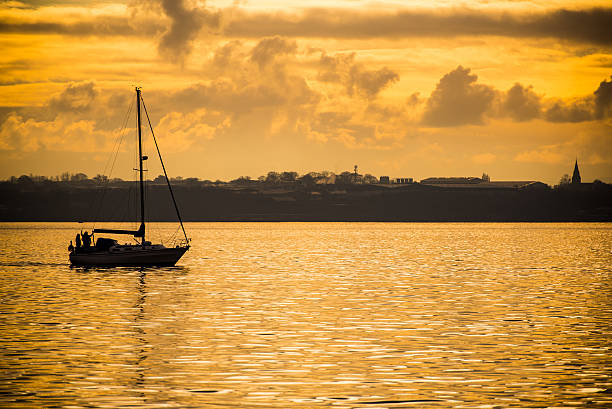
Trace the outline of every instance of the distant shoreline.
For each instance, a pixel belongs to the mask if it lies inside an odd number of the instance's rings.
[[[545,186],[495,188],[434,186],[415,183],[408,185],[393,187],[377,185],[270,185],[260,188],[249,186],[209,186],[182,184],[173,187],[184,222],[395,222],[399,223],[420,222],[464,222],[469,223],[496,222],[612,222],[612,185],[601,183],[571,185],[555,188]],[[57,184],[34,184],[0,183],[0,221],[47,222],[117,222],[139,219],[133,187],[130,183],[103,191],[92,186]],[[176,216],[167,188],[162,185],[152,185],[148,188],[146,217],[150,222],[177,221]]]
[[[575,223],[586,224],[612,224],[612,218],[609,220],[596,220],[592,221],[578,220],[517,220],[508,221],[500,220],[457,221],[453,220],[439,221],[434,220],[428,221],[364,220],[263,220],[252,220],[248,219],[240,220],[183,220],[184,223],[272,223],[280,224],[285,223],[350,223],[371,224],[382,223],[405,224],[571,224]],[[55,220],[21,220],[17,221],[11,220],[0,220],[0,223],[13,224],[40,223],[72,223],[76,224],[103,223],[132,223],[137,224],[137,221],[106,221],[102,220],[94,221],[86,221],[80,222],[67,220],[63,221]],[[178,220],[148,220],[147,223],[178,223]]]

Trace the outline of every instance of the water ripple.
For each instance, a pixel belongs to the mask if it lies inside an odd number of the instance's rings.
[[[344,408],[450,407],[457,408],[560,407],[612,407],[611,325],[612,226],[608,224],[514,224],[194,223],[187,226],[195,244],[176,268],[69,268],[64,244],[71,239],[76,228],[68,224],[0,224],[0,396],[1,407],[113,407],[150,408],[173,407],[307,408],[325,406]],[[171,231],[175,228],[161,223],[153,228]]]

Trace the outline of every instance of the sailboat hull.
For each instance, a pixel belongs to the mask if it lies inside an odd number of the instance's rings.
[[[77,252],[71,252],[69,258],[72,265],[77,266],[174,266],[183,255],[187,251],[189,247],[164,248],[146,248],[134,246],[128,250],[118,251],[109,250],[105,251]]]

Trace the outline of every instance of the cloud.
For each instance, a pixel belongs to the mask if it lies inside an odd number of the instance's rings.
[[[571,173],[574,161],[577,157],[579,165],[587,164],[592,165],[603,165],[612,163],[612,146],[610,138],[612,128],[609,124],[598,122],[591,122],[583,124],[547,124],[552,128],[550,132],[555,134],[559,140],[553,144],[548,144],[539,146],[517,153],[513,160],[518,162],[547,164],[551,165],[558,164],[567,164],[568,169],[567,173]],[[537,144],[537,138],[533,142]]]
[[[343,54],[337,54],[333,56],[329,56],[322,52],[319,63],[320,67],[318,75],[319,80],[329,82],[346,83],[349,78],[349,74],[352,68],[355,64],[354,60],[355,58],[355,53]]]
[[[387,150],[401,147],[405,138],[412,129],[410,122],[403,107],[392,105],[388,106],[366,100],[347,100],[343,98],[333,99],[330,104],[319,104],[316,111],[311,114],[302,131],[309,139],[320,142],[336,141],[351,149],[362,149]]]
[[[116,133],[107,131],[96,130],[95,122],[88,120],[74,121],[61,116],[51,120],[45,120],[27,119],[13,112],[0,126],[0,149],[14,151],[31,152],[40,150],[53,151],[96,152],[110,150],[112,141],[117,137]]]
[[[251,51],[251,60],[258,64],[260,68],[263,68],[272,62],[278,56],[292,54],[297,50],[297,45],[295,41],[277,37],[267,38],[261,40]]]
[[[612,44],[612,8],[595,8],[588,10],[571,10],[563,9],[557,10],[536,16],[523,27],[527,30],[528,36],[536,36],[557,37],[563,39],[606,45]]]
[[[469,124],[482,124],[485,116],[496,96],[496,92],[492,87],[476,83],[478,77],[474,74],[470,74],[470,69],[459,66],[457,68],[444,76],[439,82],[427,101],[422,121],[425,125],[436,126],[453,126]]]
[[[612,116],[612,76],[609,82],[605,80],[601,82],[597,90],[594,92],[595,116],[598,119],[606,118]]]
[[[224,72],[229,67],[231,67],[231,62],[237,58],[243,49],[243,45],[241,41],[234,40],[227,43],[220,47],[215,50],[212,62],[212,66],[217,69],[221,72]]]
[[[134,112],[134,93],[121,90],[106,89],[100,90],[93,82],[68,84],[60,93],[51,97],[44,106],[36,108],[17,108],[7,114],[0,123],[0,149],[16,151],[31,152],[44,150],[49,151],[94,152],[109,150],[120,134],[126,135],[124,126],[133,131],[135,127]],[[159,142],[169,141],[165,144],[165,151],[174,152],[190,149],[199,142],[211,139],[220,135],[231,126],[231,113],[199,107],[197,102],[190,107],[183,106],[184,111],[177,111],[172,108],[173,102],[172,94],[151,92],[145,95],[149,108],[149,97],[154,100],[154,110],[149,111]],[[126,118],[127,110],[131,110],[131,116]],[[146,128],[146,118],[142,125]],[[189,94],[188,90],[183,94]]]
[[[551,122],[580,122],[596,120],[601,120],[607,118],[612,117],[612,77],[610,81],[605,80],[601,82],[597,90],[591,95],[567,101],[557,99],[550,102],[544,114],[545,119]]]
[[[235,135],[240,132],[244,135],[258,135],[263,138],[268,138],[276,135],[293,134],[306,127],[322,96],[310,86],[304,77],[299,75],[291,67],[298,61],[297,44],[293,41],[278,37],[262,39],[251,47],[238,41],[231,41],[217,48],[203,66],[204,76],[216,78],[211,81],[202,81],[175,91],[156,91],[148,98],[152,100],[151,105],[156,107],[157,118],[173,111],[186,115],[201,109],[218,112],[227,119],[222,132],[202,132],[217,138]]]
[[[581,122],[593,120],[593,110],[594,106],[592,97],[585,97],[572,101],[554,100],[549,103],[549,105],[544,114],[545,119],[550,122]]]
[[[97,95],[97,91],[93,82],[89,82],[85,83],[69,84],[59,95],[52,97],[48,104],[50,109],[56,112],[84,111],[90,108]]]
[[[355,53],[345,54],[337,54],[332,57],[322,52],[319,62],[318,80],[325,82],[339,83],[345,86],[347,94],[351,96],[358,95],[368,98],[375,98],[380,91],[399,80],[399,74],[387,67],[383,67],[377,70],[367,70],[363,64],[355,62]]]
[[[124,124],[127,111],[129,106],[135,99],[132,91],[123,88],[119,89],[108,88],[100,89],[99,85],[94,82],[82,82],[80,83],[69,83],[59,92],[51,96],[44,104],[40,105],[6,108],[0,111],[0,126],[11,116],[19,117],[21,122],[28,123],[28,127],[36,123],[39,128],[43,123],[54,124],[87,121],[93,125],[96,132],[112,131]]]
[[[280,36],[284,37],[317,38],[401,38],[422,37],[449,38],[460,36],[499,36],[519,38],[551,38],[575,42],[607,46],[612,44],[612,8],[597,8],[570,10],[558,9],[536,13],[530,12],[511,12],[454,8],[443,11],[398,9],[391,11],[353,11],[345,9],[322,8],[309,8],[296,13],[247,13],[234,6],[230,8],[212,11],[204,6],[188,6],[187,0],[134,0],[131,5],[145,4],[161,6],[162,11],[170,20],[170,27],[165,29],[164,22],[154,18],[143,24],[133,24],[133,18],[102,15],[96,17],[82,16],[79,21],[66,23],[53,14],[35,20],[23,15],[30,10],[11,9],[17,17],[0,20],[0,33],[62,34],[67,35],[142,35],[166,31],[159,46],[165,51],[180,54],[188,50],[192,41],[204,27],[219,30],[227,37],[256,38]],[[224,25],[220,25],[222,19],[227,21]]]
[[[187,8],[185,0],[158,0],[161,4],[163,11],[171,20],[170,26],[166,32],[162,36],[158,46],[160,53],[182,60],[191,52],[193,42],[203,28],[206,27],[213,29],[218,28],[220,23],[220,13],[216,12],[212,12],[203,7],[197,7]]]
[[[522,122],[539,119],[555,123],[575,123],[605,119],[612,116],[612,81],[602,81],[594,94],[572,99],[545,98],[535,93],[532,86],[527,86],[517,83],[507,91],[503,92],[484,84],[478,84],[476,75],[470,73],[470,69],[460,66],[441,79],[436,88],[425,102],[421,123],[429,126],[442,127],[466,125],[483,125],[487,119],[510,117],[514,122]],[[418,107],[419,98],[409,98],[408,105]]]
[[[350,89],[363,94],[370,98],[376,96],[382,89],[399,80],[399,74],[398,74],[387,67],[384,67],[378,70],[363,70],[358,66],[353,68],[351,75],[351,80]]]
[[[235,116],[245,116],[255,111],[269,110],[271,113],[285,111],[289,109],[303,109],[307,106],[316,104],[320,98],[319,94],[310,87],[303,77],[294,74],[287,69],[286,62],[279,61],[275,66],[275,70],[260,70],[259,65],[262,60],[255,61],[251,58],[253,49],[258,48],[261,43],[247,52],[240,44],[223,45],[214,55],[209,66],[219,75],[214,81],[196,83],[178,91],[156,97],[162,104],[170,109],[186,112],[202,107],[228,112]],[[225,69],[221,70],[217,64],[225,64]]]
[[[453,9],[446,11],[415,11],[402,9],[391,12],[362,12],[343,9],[323,9],[315,8],[305,10],[298,14],[278,13],[236,13],[223,32],[228,36],[239,37],[258,37],[279,35],[293,37],[342,38],[374,38],[438,37],[475,36],[490,35],[523,38],[551,38],[605,45],[612,45],[612,8],[595,8],[584,10],[572,10],[560,9],[537,13],[516,13],[463,9]]]
[[[566,158],[562,154],[558,152],[558,147],[553,146],[551,147],[544,147],[540,149],[532,150],[524,152],[518,154],[514,157],[514,161],[528,163],[560,164],[566,161]]]
[[[32,9],[34,8],[36,4],[27,4],[33,2],[29,1],[4,0],[0,5],[0,9]]]
[[[126,113],[131,102],[135,99],[132,92],[122,89],[118,90],[110,88],[102,89],[94,82],[68,83],[60,92],[50,97],[42,106],[16,107],[5,113],[0,121],[0,145],[1,149],[30,152],[43,150],[52,151],[93,152],[109,150],[124,126],[131,127],[135,124],[125,122]]]
[[[158,50],[161,54],[181,62],[191,51],[194,40],[207,28],[212,32],[220,28],[221,12],[207,8],[202,1],[195,6],[189,6],[188,0],[132,0],[126,10],[131,11],[131,16],[101,14],[109,12],[102,9],[95,13],[87,12],[87,8],[70,8],[62,14],[53,10],[53,7],[43,7],[33,17],[25,10],[8,13],[0,19],[0,33],[51,34],[104,37],[109,36],[139,36],[159,39]]]
[[[540,96],[534,93],[533,86],[525,87],[518,83],[511,87],[503,97],[502,105],[501,108],[504,114],[506,114],[516,121],[527,121],[539,117],[541,108]]]
[[[493,125],[507,127],[512,122],[523,122],[552,115],[554,104],[558,104],[560,120],[567,121],[568,112],[562,111],[575,105],[582,107],[588,120],[594,119],[597,106],[602,115],[609,115],[611,81],[603,81],[595,93],[575,101],[547,100],[530,87],[518,84],[503,92],[480,82],[470,69],[459,66],[442,77],[428,99],[412,93],[399,103],[379,98],[381,91],[398,80],[397,74],[389,68],[369,67],[358,61],[356,53],[328,54],[324,51],[306,52],[293,40],[275,37],[262,39],[254,44],[232,41],[220,45],[202,65],[203,78],[216,78],[211,81],[201,81],[175,90],[145,90],[144,96],[152,121],[162,140],[168,138],[181,149],[195,149],[208,140],[218,144],[225,140],[284,141],[294,137],[312,143],[338,142],[351,149],[399,149],[417,136],[427,140],[441,134],[458,136],[465,132],[465,128],[453,130],[449,127],[467,125],[483,125],[497,118]],[[83,152],[104,143],[97,139],[113,138],[124,123],[127,108],[134,100],[133,91],[102,86],[93,82],[70,83],[39,107],[18,108],[5,112],[0,120],[3,146],[13,149],[40,150],[53,146],[59,149],[80,149],[80,140],[84,141]],[[550,160],[551,152],[526,148],[516,160]],[[468,155],[472,162],[485,164],[495,160],[498,152],[491,150],[485,153]],[[74,137],[68,145],[59,139],[62,132]],[[533,126],[552,127],[544,121],[534,121]],[[297,65],[305,66],[306,70],[294,70]],[[91,133],[77,137],[78,132]]]
[[[103,16],[96,17],[83,17],[78,21],[72,22],[50,21],[32,21],[15,18],[8,18],[4,20],[0,20],[0,33],[5,34],[56,34],[72,36],[96,36],[100,37],[113,36],[154,36],[164,29],[160,21],[149,19],[145,20],[141,18],[137,25],[129,17]]]
[[[173,94],[166,104],[176,110],[186,112],[202,107],[219,110],[230,114],[233,131],[244,125],[247,120],[252,121],[247,128],[249,133],[260,133],[269,137],[276,135],[299,135],[305,139],[320,142],[335,140],[353,147],[382,146],[381,141],[402,138],[405,132],[404,110],[371,103],[379,92],[399,77],[388,68],[376,69],[366,69],[364,65],[355,61],[355,54],[327,56],[322,50],[302,52],[295,41],[279,37],[263,38],[251,47],[239,41],[231,41],[222,45],[215,50],[212,57],[204,66],[204,71],[217,78],[212,82],[195,84]],[[330,82],[340,87],[323,87],[304,73],[293,69],[297,64],[317,68],[317,79],[321,82]]]
[[[155,132],[159,137],[160,143],[169,148],[174,152],[179,151],[185,151],[193,148],[196,144],[205,140],[210,140],[220,135],[228,129],[231,125],[231,120],[229,116],[220,112],[216,112],[201,108],[189,113],[171,112],[163,116],[156,127]]]

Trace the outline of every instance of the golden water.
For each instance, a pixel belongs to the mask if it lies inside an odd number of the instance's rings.
[[[612,224],[208,223],[186,224],[194,245],[175,268],[69,268],[66,248],[79,226],[59,223],[0,224],[0,407],[120,407],[361,408],[435,407],[454,408],[568,407],[573,408],[612,407]],[[174,233],[175,225],[157,224],[156,231]]]

